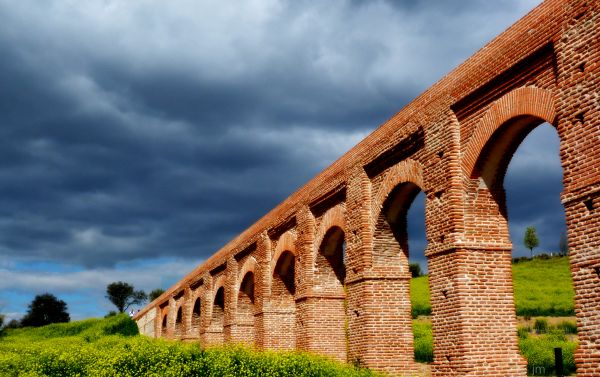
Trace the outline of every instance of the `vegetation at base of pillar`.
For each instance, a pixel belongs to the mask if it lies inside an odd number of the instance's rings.
[[[44,293],[46,294],[37,295],[29,305],[27,314],[22,318],[21,325],[24,326],[38,327],[54,323],[62,323],[70,321],[70,317],[67,311],[67,304],[50,293]]]
[[[106,297],[115,305],[120,313],[124,312],[126,310],[132,305],[142,305],[147,299],[146,293],[141,290],[135,291],[134,287],[128,283],[119,281],[111,283],[107,286],[107,293]]]
[[[533,258],[533,249],[538,246],[539,246],[539,240],[537,235],[536,228],[532,226],[530,226],[526,228],[526,229],[523,242],[524,242],[524,246],[528,248],[530,250],[531,258]]]
[[[155,300],[156,299],[166,291],[162,290],[164,289],[159,288],[152,290],[148,295],[148,297],[150,302]]]
[[[64,324],[55,324],[38,328],[17,329],[8,331],[6,337],[0,340],[0,376],[171,376],[282,376],[336,376],[363,377],[380,375],[365,369],[360,369],[319,356],[301,352],[256,351],[238,346],[230,346],[201,349],[198,345],[150,338],[138,335],[137,324],[126,315],[122,314],[105,319],[92,319]]]

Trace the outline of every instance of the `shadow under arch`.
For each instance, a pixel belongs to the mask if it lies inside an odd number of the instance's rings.
[[[201,328],[202,301],[200,297],[196,297],[193,302],[191,314],[191,323],[190,321],[191,329],[191,335],[194,337],[199,337]]]
[[[217,290],[214,297],[213,302],[210,323],[206,332],[207,337],[206,341],[210,344],[224,344],[224,324],[225,302],[225,291],[223,286],[220,286]]]
[[[251,345],[255,344],[256,340],[255,309],[255,278],[253,270],[246,272],[241,281],[238,293],[237,302],[236,322],[238,329],[238,335],[235,340]]]
[[[273,340],[272,348],[279,349],[294,349],[296,346],[296,305],[295,298],[296,288],[295,284],[296,272],[296,256],[291,250],[283,250],[278,256],[273,269],[270,304],[272,311],[278,322],[279,332],[280,336]]]

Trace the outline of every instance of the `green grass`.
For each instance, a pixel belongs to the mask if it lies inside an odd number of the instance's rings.
[[[574,290],[567,257],[556,257],[548,259],[535,259],[518,263],[512,265],[515,296],[515,302],[517,310],[517,315],[524,316],[569,316],[574,315]]]
[[[574,291],[567,257],[554,257],[547,259],[534,259],[512,264],[514,292],[517,315],[522,316],[574,316]],[[422,276],[411,280],[411,298],[413,315],[414,319],[419,315],[427,314],[431,312],[428,276]]]
[[[237,346],[203,349],[197,345],[154,339],[137,335],[137,325],[124,314],[106,319],[94,319],[64,324],[51,325],[39,328],[27,328],[7,331],[6,335],[0,339],[0,376],[216,376],[377,376],[372,371],[352,367],[310,354],[298,352],[260,352]]]
[[[411,279],[410,288],[411,299],[412,313],[413,319],[421,315],[431,315],[430,294],[428,281],[429,277],[427,276],[421,276],[416,278]]]

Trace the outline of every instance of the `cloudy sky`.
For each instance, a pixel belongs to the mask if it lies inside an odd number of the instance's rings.
[[[181,0],[25,1],[0,0],[0,269],[0,311],[13,318],[22,316],[34,295],[48,291],[65,300],[74,319],[103,315],[113,308],[104,297],[106,283],[123,279],[142,289],[167,288],[389,118],[404,105],[538,4],[539,0],[397,1],[289,1],[263,0],[239,2]],[[525,225],[537,225],[544,250],[555,250],[564,221],[558,195],[561,189],[558,141],[551,126],[537,128],[520,149],[507,176],[515,254],[526,254],[520,242]],[[414,260],[422,262],[422,197],[412,208],[410,222]]]

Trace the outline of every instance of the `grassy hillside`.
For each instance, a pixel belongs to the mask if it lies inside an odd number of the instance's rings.
[[[225,376],[376,376],[366,369],[358,369],[306,353],[256,352],[240,347],[217,348],[202,350],[197,345],[153,339],[137,335],[137,325],[124,314],[103,320],[97,319],[47,326],[35,329],[29,328],[8,331],[0,341],[0,376]]]
[[[514,290],[517,315],[524,316],[569,316],[574,315],[574,291],[567,257],[555,257],[547,259],[535,258],[537,259],[521,261],[512,265]],[[425,316],[431,312],[428,281],[427,275],[411,280],[411,298],[414,317],[425,314]]]

